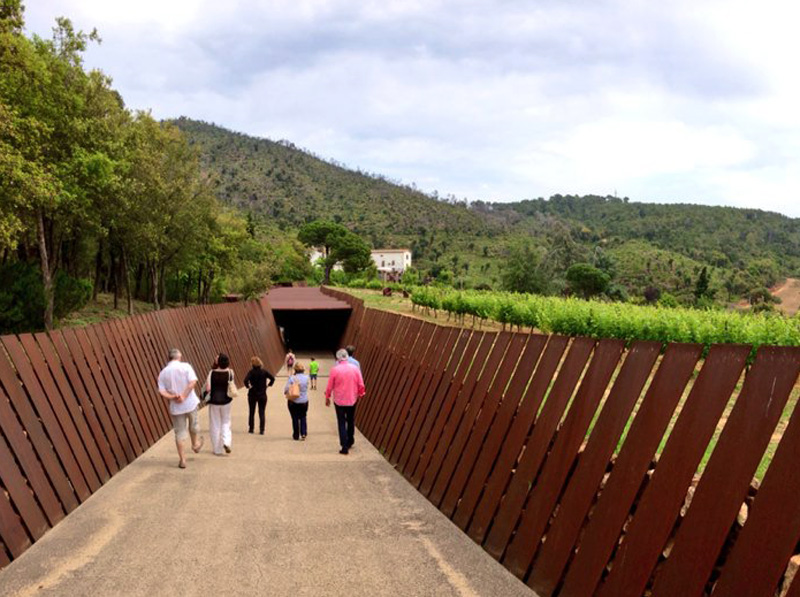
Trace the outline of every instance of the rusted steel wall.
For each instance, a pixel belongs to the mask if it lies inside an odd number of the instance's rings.
[[[396,314],[363,308],[357,326],[347,332],[357,345],[368,391],[357,411],[358,428],[413,485],[475,541],[542,596],[611,596],[774,595],[779,590],[800,595],[800,580],[792,584],[785,572],[800,540],[800,409],[793,409],[800,362],[799,348],[763,347],[748,366],[749,346],[715,345],[701,361],[701,346],[606,340],[451,328]],[[753,477],[767,450],[775,452],[759,488]]]
[[[239,381],[250,367],[250,356],[259,355],[274,372],[282,363],[282,347],[269,305],[265,301],[170,309],[84,327],[37,334],[0,336],[0,566],[6,565],[95,492],[106,481],[172,429],[165,402],[157,393],[157,376],[166,361],[169,348],[177,346],[203,379],[218,352],[228,352]]]

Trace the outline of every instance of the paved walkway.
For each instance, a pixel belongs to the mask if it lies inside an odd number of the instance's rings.
[[[199,455],[189,456],[187,469],[180,471],[171,433],[120,473],[0,574],[0,595],[291,595],[362,595],[366,596],[431,595],[534,595],[419,495],[360,434],[349,456],[339,456],[334,411],[325,408],[321,390],[311,396],[308,441],[296,442],[291,439],[291,423],[282,393],[285,376],[269,392],[266,436],[246,434],[247,403],[244,392],[234,405],[233,454],[216,458],[209,449],[206,413],[200,414],[207,445]],[[322,360],[322,374],[333,363]]]

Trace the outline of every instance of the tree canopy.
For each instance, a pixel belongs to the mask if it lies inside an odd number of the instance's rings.
[[[317,220],[304,225],[298,230],[298,240],[308,247],[314,247],[323,249],[324,284],[329,284],[331,271],[336,265],[341,264],[346,273],[358,273],[368,268],[372,264],[370,247],[363,239],[340,224],[333,222],[321,220]]]

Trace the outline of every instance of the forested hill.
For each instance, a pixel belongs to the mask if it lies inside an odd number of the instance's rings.
[[[582,197],[556,195],[547,200],[541,199],[502,204],[474,205],[474,208],[493,213],[494,217],[516,222],[524,228],[526,220],[554,216],[570,223],[576,235],[588,242],[617,243],[630,240],[644,240],[661,249],[672,251],[713,266],[743,269],[759,259],[770,259],[779,269],[781,274],[797,274],[800,269],[800,219],[793,219],[780,214],[753,209],[682,204],[661,204],[639,203],[613,197],[587,196]]]
[[[350,170],[334,162],[326,161],[286,143],[259,139],[185,117],[174,121],[200,153],[202,165],[217,180],[216,191],[220,199],[247,212],[267,217],[289,232],[312,219],[324,218],[340,222],[376,246],[407,245],[413,249],[415,265],[425,274],[464,287],[483,285],[502,287],[502,267],[521,243],[531,245],[534,257],[529,268],[539,269],[549,283],[549,292],[561,292],[565,271],[574,263],[586,262],[605,269],[618,286],[635,298],[653,288],[672,294],[688,305],[694,300],[696,283],[704,266],[710,271],[712,293],[718,303],[735,302],[756,289],[772,285],[787,276],[800,277],[800,220],[758,210],[679,204],[645,204],[612,197],[556,195],[550,198],[506,203],[473,202],[469,205],[443,201],[377,175]]]
[[[320,218],[338,221],[369,240],[373,246],[409,241],[415,236],[433,230],[475,236],[485,234],[487,227],[486,220],[464,206],[434,200],[413,188],[393,183],[380,176],[354,171],[319,158],[288,143],[256,138],[224,129],[214,125],[182,117],[173,121],[199,150],[203,166],[218,179],[217,193],[222,200],[247,211],[267,216],[284,225],[297,225]]]

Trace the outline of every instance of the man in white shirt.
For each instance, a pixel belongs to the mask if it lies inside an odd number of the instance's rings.
[[[199,434],[199,422],[198,413],[199,399],[194,389],[198,379],[194,370],[190,364],[182,362],[182,354],[176,347],[169,351],[169,363],[160,373],[158,379],[159,392],[168,403],[175,434],[180,468],[186,468],[184,442],[190,435],[193,450],[196,454],[202,448],[204,440]]]

